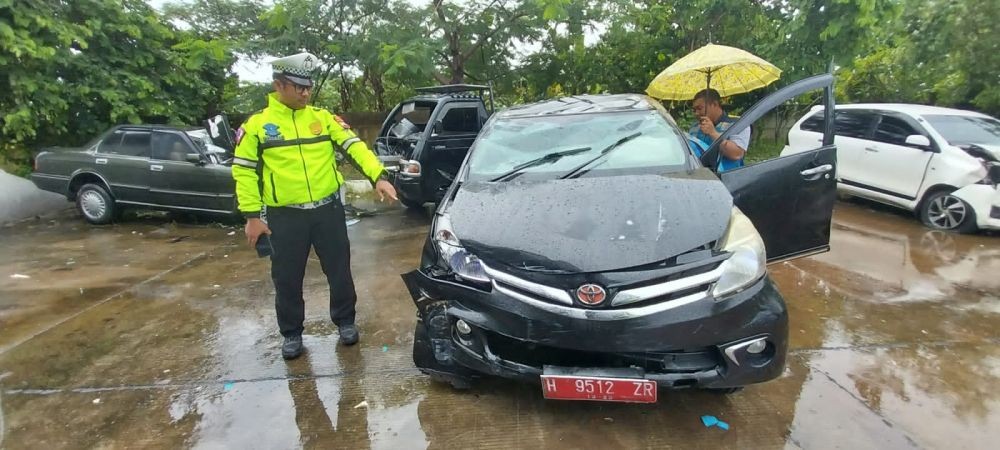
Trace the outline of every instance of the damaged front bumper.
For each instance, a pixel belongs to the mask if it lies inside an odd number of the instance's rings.
[[[984,184],[969,185],[957,190],[953,194],[954,196],[961,199],[971,206],[974,212],[977,226],[979,229],[1000,230],[1000,186]]]
[[[767,381],[779,377],[783,370],[787,343],[787,313],[784,301],[767,276],[747,289],[718,301],[709,296],[694,301],[630,308],[595,310],[551,304],[530,303],[489,288],[478,288],[430,276],[422,271],[413,271],[402,276],[418,308],[419,317],[414,342],[414,361],[421,370],[438,378],[455,383],[482,375],[489,375],[534,382],[548,369],[563,368],[583,369],[590,376],[621,377],[624,370],[636,378],[652,380],[663,388],[729,388]]]

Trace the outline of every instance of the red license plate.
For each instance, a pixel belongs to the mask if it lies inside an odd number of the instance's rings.
[[[546,399],[569,400],[586,400],[639,403],[655,403],[657,399],[657,385],[655,381],[639,379],[591,377],[570,376],[562,375],[541,375],[543,395]]]

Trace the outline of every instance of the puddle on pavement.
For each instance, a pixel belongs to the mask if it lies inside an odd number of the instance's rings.
[[[24,269],[53,270],[71,255],[81,268],[93,262],[162,271],[177,266],[181,255],[207,251],[202,259],[174,270],[0,354],[0,373],[11,372],[1,382],[5,448],[147,447],[380,448],[599,448],[821,448],[833,445],[862,448],[988,446],[986,431],[999,428],[1000,406],[989,384],[1000,376],[998,287],[998,242],[996,237],[938,235],[893,215],[852,204],[838,204],[831,253],[772,267],[772,274],[789,304],[792,353],[783,377],[729,396],[697,391],[663,391],[659,405],[634,405],[544,401],[537,386],[489,378],[464,393],[433,382],[417,372],[410,358],[415,310],[397,275],[416,266],[429,219],[424,214],[396,211],[360,200],[355,205],[383,211],[350,227],[362,343],[352,348],[338,347],[336,328],[329,324],[325,280],[315,262],[306,273],[306,355],[288,363],[280,358],[268,266],[226,230],[210,226],[173,229],[161,223],[142,222],[119,229],[64,228],[20,230],[19,251],[0,250],[4,262]],[[38,299],[51,310],[73,314],[70,288],[54,282],[43,288],[16,291],[0,279],[0,305],[24,305]],[[704,427],[699,417],[708,414],[730,423],[731,431]],[[43,321],[37,307],[20,316]],[[77,248],[96,244],[107,246],[91,254]],[[43,272],[46,279],[65,275],[64,271]],[[33,246],[41,248],[36,256],[22,253]],[[171,245],[169,236],[190,235]]]

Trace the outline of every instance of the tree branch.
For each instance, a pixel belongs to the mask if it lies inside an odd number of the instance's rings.
[[[486,34],[481,37],[468,51],[461,55],[463,61],[467,60],[489,39],[499,32],[508,28],[516,21],[528,15],[526,12],[522,11],[510,17],[500,26],[496,27]]]
[[[450,78],[443,75],[437,72],[436,71],[433,75],[436,80],[441,84],[449,84],[450,82]]]

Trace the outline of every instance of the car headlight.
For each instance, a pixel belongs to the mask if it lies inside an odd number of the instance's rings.
[[[465,249],[461,244],[451,225],[450,220],[446,214],[438,217],[434,228],[433,240],[438,250],[442,260],[459,278],[477,282],[488,283],[492,280],[486,275],[482,261],[476,256]]]
[[[766,253],[764,244],[759,234],[750,220],[738,208],[733,207],[728,229],[722,243],[722,250],[731,253],[730,257],[721,264],[722,273],[713,290],[714,297],[718,298],[742,289],[759,280],[766,273]]]

